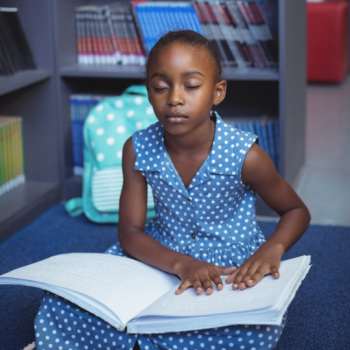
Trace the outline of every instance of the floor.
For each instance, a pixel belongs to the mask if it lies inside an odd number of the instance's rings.
[[[350,75],[341,85],[309,85],[307,89],[306,136],[306,162],[294,187],[299,195],[308,207],[312,217],[312,224],[331,225],[350,226],[350,99]]]

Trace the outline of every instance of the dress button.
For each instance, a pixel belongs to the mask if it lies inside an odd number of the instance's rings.
[[[187,199],[190,203],[191,199],[191,198],[187,198]]]
[[[195,233],[192,233],[191,236],[194,240],[196,237]]]

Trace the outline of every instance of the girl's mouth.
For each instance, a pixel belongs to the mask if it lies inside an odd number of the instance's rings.
[[[178,112],[174,112],[166,115],[165,118],[168,122],[175,124],[179,124],[185,122],[189,117]]]

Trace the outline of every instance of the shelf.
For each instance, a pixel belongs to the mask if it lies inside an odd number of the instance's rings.
[[[56,184],[36,182],[29,181],[23,184],[0,197],[0,225],[1,229],[0,234],[0,243],[32,221],[47,210],[53,205],[59,202],[60,196],[59,186]]]
[[[5,76],[0,76],[0,96],[11,92],[27,86],[31,85],[44,80],[50,78],[52,74],[49,70],[28,70],[26,71],[20,72],[13,75]]]
[[[145,67],[135,66],[124,66],[120,65],[110,66],[84,65],[74,64],[61,69],[60,74],[63,77],[75,77],[98,78],[118,78],[141,79],[145,79],[145,72],[144,74]],[[231,68],[224,70],[224,77],[228,80],[237,80],[260,81],[278,81],[279,77],[278,68],[264,68],[266,69],[258,68]]]

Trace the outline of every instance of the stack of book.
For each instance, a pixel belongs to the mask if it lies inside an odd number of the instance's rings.
[[[78,64],[85,64],[108,65],[113,64],[134,65],[145,65],[145,57],[139,40],[130,6],[116,3],[117,4],[102,6],[83,6],[76,8],[76,22],[77,40]]]
[[[73,171],[75,175],[82,175],[83,171],[83,150],[84,146],[83,131],[83,127],[85,120],[91,109],[101,101],[110,96],[108,95],[79,94],[70,95],[71,126],[72,132],[73,156],[73,165],[74,163]]]
[[[279,143],[280,137],[278,120],[279,119],[265,116],[260,117],[250,118],[244,117],[240,118],[234,117],[223,117],[223,119],[226,123],[231,125],[235,128],[257,135],[259,139],[258,141],[259,145],[269,156],[272,160],[278,172],[279,170],[279,148],[280,150]]]
[[[257,1],[209,1],[197,0],[193,2],[177,1],[133,1],[130,6],[123,4],[117,4],[105,6],[86,6],[77,8],[76,14],[78,53],[78,64],[145,64],[146,56],[161,36],[170,31],[189,29],[197,32],[208,38],[218,50],[223,67],[236,67],[240,68],[251,67],[278,67],[278,44],[265,19],[264,12]]]
[[[18,117],[0,117],[0,196],[21,184],[25,182],[23,158],[22,127],[22,119]]]
[[[18,15],[18,8],[10,8],[0,7],[0,75],[10,75],[22,71],[30,69],[36,69],[35,63]]]

